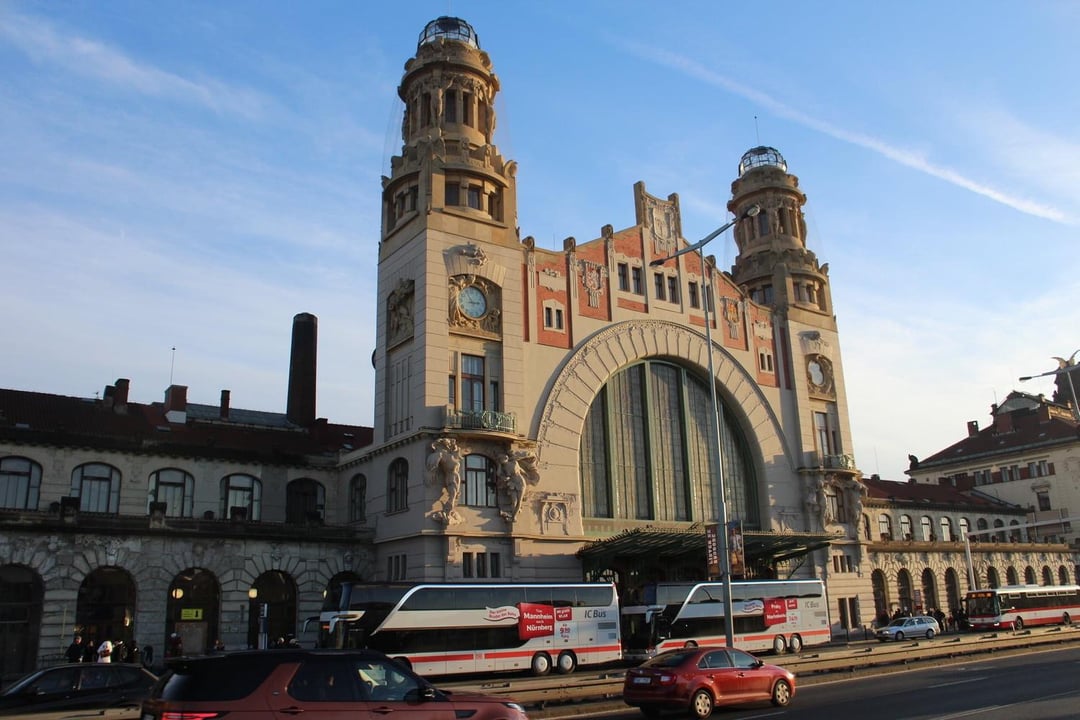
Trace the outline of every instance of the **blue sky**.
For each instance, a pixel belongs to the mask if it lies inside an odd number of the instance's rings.
[[[761,143],[779,148],[807,195],[808,246],[830,267],[857,463],[864,472],[902,480],[909,452],[923,458],[964,437],[969,419],[987,424],[990,406],[1014,389],[1051,393],[1050,381],[1016,382],[1080,347],[1080,95],[1078,91],[1080,3],[1070,2],[646,2],[303,2],[0,2],[0,300],[5,320],[0,386],[90,398],[120,377],[131,378],[133,401],[159,401],[170,381],[189,386],[190,401],[214,404],[230,388],[234,407],[284,411],[292,315],[307,311],[319,316],[319,415],[338,423],[372,423],[374,301],[381,177],[400,148],[398,82],[425,22],[447,13],[472,23],[502,82],[495,139],[503,155],[518,162],[519,227],[544,247],[560,247],[564,237],[594,240],[605,223],[621,229],[634,223],[632,185],[641,179],[653,195],[680,194],[684,233],[692,242],[721,224],[741,153]],[[709,246],[722,267],[730,267],[736,250],[729,234]]]

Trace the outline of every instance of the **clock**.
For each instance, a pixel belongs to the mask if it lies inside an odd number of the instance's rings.
[[[458,297],[458,304],[462,312],[468,317],[473,319],[477,319],[483,316],[487,310],[487,300],[485,295],[481,289],[474,285],[470,285],[462,289]]]

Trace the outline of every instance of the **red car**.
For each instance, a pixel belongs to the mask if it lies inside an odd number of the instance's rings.
[[[623,698],[628,705],[638,707],[647,718],[655,718],[664,710],[689,710],[696,718],[708,718],[717,705],[741,704],[767,700],[780,707],[788,705],[795,694],[795,675],[780,667],[766,664],[746,652],[726,647],[697,647],[665,652],[628,671],[624,683]]]
[[[407,668],[383,654],[368,650],[332,651],[285,649],[236,652],[167,660],[168,671],[142,705],[141,720],[284,720],[301,717],[305,720],[358,720],[366,718],[390,718],[400,720],[529,720],[522,706],[508,699],[491,696],[441,691]]]

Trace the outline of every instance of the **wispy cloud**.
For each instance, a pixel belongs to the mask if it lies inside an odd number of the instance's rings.
[[[781,102],[766,93],[735,81],[711,70],[700,63],[677,53],[614,37],[611,41],[637,57],[670,68],[736,95],[764,108],[778,116],[836,139],[869,150],[905,166],[982,196],[1026,214],[1068,225],[1078,225],[1080,221],[1057,207],[1016,196],[968,177],[951,168],[931,162],[922,153],[894,146],[883,140],[864,133],[848,130],[800,111]]]
[[[35,62],[56,64],[80,76],[145,95],[203,107],[216,112],[254,118],[262,115],[270,101],[250,89],[232,86],[212,79],[192,80],[138,61],[95,40],[64,33],[51,24],[36,17],[0,11],[0,39],[23,52]]]

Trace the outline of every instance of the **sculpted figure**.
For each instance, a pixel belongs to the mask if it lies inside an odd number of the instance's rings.
[[[499,467],[498,472],[499,481],[509,499],[509,510],[503,513],[504,517],[509,520],[515,519],[520,511],[526,492],[527,485],[539,483],[538,459],[535,454],[526,450],[519,450],[508,454],[501,454],[498,458]]]
[[[427,457],[426,464],[430,482],[442,484],[448,497],[444,504],[444,515],[447,519],[453,516],[461,489],[461,479],[460,468],[462,452],[454,438],[440,438],[431,443],[431,451]]]

